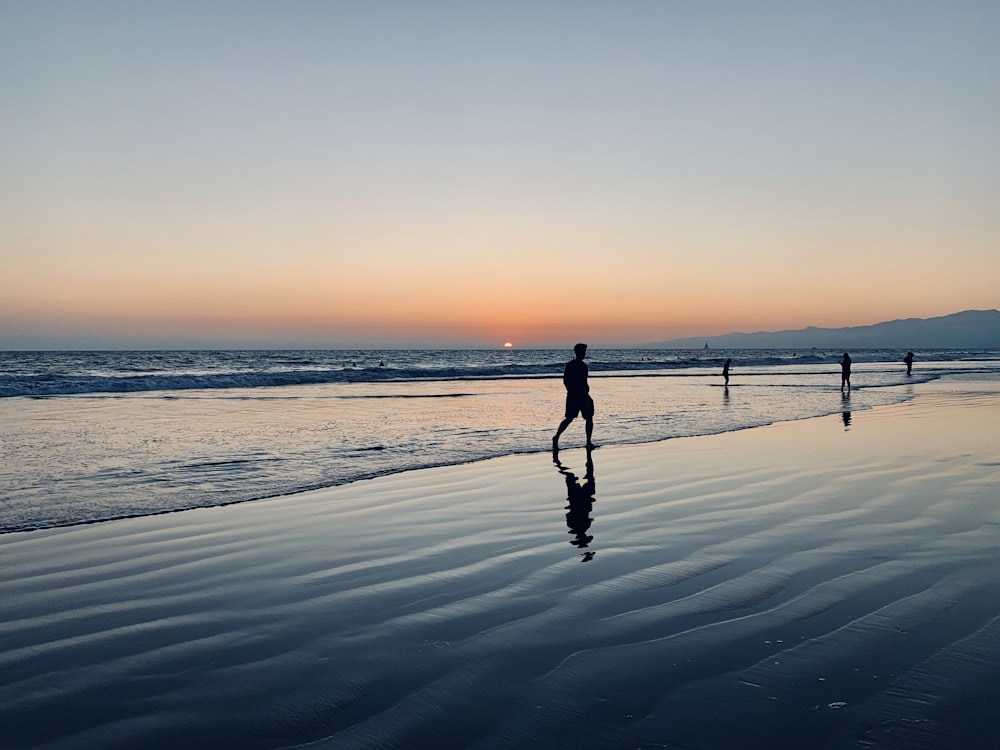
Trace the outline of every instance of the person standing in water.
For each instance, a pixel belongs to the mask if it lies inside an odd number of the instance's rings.
[[[903,361],[906,365],[907,371],[906,375],[911,375],[912,367],[914,356],[913,352],[909,351],[905,357]]]
[[[729,370],[732,360],[730,358],[726,360],[722,373],[725,381],[725,386],[728,386],[729,378]]]
[[[590,449],[594,448],[592,441],[594,403],[589,393],[588,375],[589,371],[584,359],[587,352],[587,344],[579,343],[574,346],[575,359],[568,362],[564,370],[563,381],[567,392],[565,410],[565,417],[560,424],[552,441],[554,453],[559,451],[558,441],[560,437],[577,415],[582,415],[585,421],[586,441],[586,447]]]
[[[851,367],[852,361],[848,353],[845,352],[840,363],[842,370],[842,376],[841,391],[844,391],[845,383],[849,392],[851,388],[850,380],[851,374]]]

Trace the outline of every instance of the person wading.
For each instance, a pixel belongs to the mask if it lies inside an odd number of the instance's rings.
[[[567,393],[566,399],[565,416],[552,440],[553,452],[558,452],[559,448],[558,442],[560,437],[577,415],[582,415],[585,421],[586,441],[586,447],[591,449],[595,447],[592,442],[594,403],[589,393],[588,375],[589,371],[584,359],[587,352],[587,344],[579,343],[574,346],[575,359],[567,363],[564,371],[563,380]]]

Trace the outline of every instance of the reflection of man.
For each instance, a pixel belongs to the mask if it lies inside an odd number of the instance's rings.
[[[596,490],[592,453],[588,449],[585,480],[582,485],[576,475],[567,469],[556,459],[555,464],[565,478],[568,504],[567,508],[566,521],[569,532],[575,536],[569,543],[583,550],[587,548],[594,539],[588,532],[593,520],[590,515],[593,508],[594,497]],[[595,553],[590,550],[582,554],[582,563],[593,559]]]
[[[559,448],[558,444],[559,438],[576,416],[580,413],[585,418],[586,444],[588,448],[593,448],[591,437],[593,428],[594,403],[589,394],[588,373],[588,368],[584,360],[587,350],[587,344],[579,343],[574,346],[575,359],[567,363],[564,372],[563,381],[567,391],[565,417],[558,427],[557,432],[553,438],[553,451],[557,452]]]

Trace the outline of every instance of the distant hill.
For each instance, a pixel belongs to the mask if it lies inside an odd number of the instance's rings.
[[[702,349],[706,343],[716,349],[771,348],[793,348],[856,349],[879,348],[918,349],[943,348],[979,349],[1000,349],[1000,311],[995,310],[971,310],[928,319],[913,318],[883,322],[872,325],[840,328],[809,328],[773,332],[733,333],[717,336],[694,337],[651,343],[650,348]]]

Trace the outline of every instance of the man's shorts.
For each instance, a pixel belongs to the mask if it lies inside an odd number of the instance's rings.
[[[567,394],[566,401],[565,418],[575,418],[579,413],[586,419],[592,418],[594,414],[594,403],[592,398],[587,394],[581,394],[577,395],[571,394]]]

